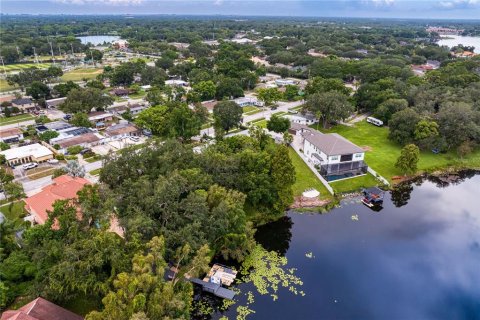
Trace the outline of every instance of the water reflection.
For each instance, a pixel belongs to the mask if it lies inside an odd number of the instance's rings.
[[[291,295],[287,290],[280,289],[277,303],[264,296],[255,297],[253,308],[256,313],[251,315],[250,319],[454,319],[480,319],[480,208],[480,175],[467,171],[458,178],[448,180],[435,178],[420,179],[410,183],[397,193],[393,192],[385,197],[384,210],[379,214],[362,205],[347,205],[323,215],[289,214],[290,220],[259,229],[258,239],[271,249],[286,253],[289,268],[298,268],[298,274],[304,282],[305,297]],[[234,307],[225,314],[233,319],[235,315]],[[240,286],[243,292],[251,289],[248,284]],[[315,258],[306,258],[307,252],[312,252]],[[358,221],[350,219],[352,215],[358,215]],[[240,304],[245,303],[240,296]],[[287,237],[282,240],[280,235]]]
[[[259,227],[257,230],[255,237],[256,241],[263,246],[266,250],[271,251],[275,251],[282,255],[285,255],[289,248],[292,235],[291,230],[293,223],[291,217],[285,216],[277,221],[269,224],[267,226]]]

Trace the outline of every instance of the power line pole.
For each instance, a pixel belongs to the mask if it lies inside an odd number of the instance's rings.
[[[39,62],[36,52],[35,47],[31,47],[33,48],[34,56],[34,60],[37,65],[39,64]]]
[[[6,70],[4,63],[3,56],[0,56],[1,64],[2,62],[3,69],[5,76],[7,75]]]
[[[52,42],[49,41],[50,46],[51,50],[51,54],[53,62],[54,65],[55,63],[55,59],[53,49]]]

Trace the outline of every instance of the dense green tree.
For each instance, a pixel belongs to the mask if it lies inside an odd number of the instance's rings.
[[[294,85],[288,85],[285,87],[285,91],[283,94],[285,100],[290,101],[294,101],[297,96],[298,98],[299,93],[299,89],[298,86]]]
[[[281,99],[282,95],[280,91],[276,88],[261,88],[257,90],[257,93],[258,99],[264,102],[266,106],[269,106]]]
[[[376,108],[375,113],[374,113],[377,118],[383,121],[384,121],[387,125],[390,120],[393,114],[402,110],[406,109],[408,106],[408,101],[404,99],[388,99],[382,103]]]
[[[230,129],[238,127],[241,124],[243,111],[239,105],[232,101],[221,101],[216,104],[213,111],[214,118],[215,124],[214,122],[215,131],[220,130],[227,133]]]
[[[413,110],[409,108],[407,108],[394,114],[389,122],[389,139],[394,141],[402,145],[415,141],[415,128],[417,124],[421,119],[419,115]]]
[[[305,94],[310,95],[316,93],[322,93],[332,91],[337,91],[343,94],[348,95],[351,93],[351,89],[345,86],[341,79],[327,79],[320,77],[315,77],[310,80],[305,88]]]
[[[69,122],[73,125],[80,127],[87,127],[87,128],[92,126],[92,124],[88,118],[88,116],[86,113],[82,112],[76,112],[72,117]]]
[[[105,86],[102,81],[94,79],[95,80],[91,80],[86,83],[86,87],[91,88],[95,88],[100,90],[104,90],[105,88]]]
[[[438,114],[438,123],[441,136],[445,139],[449,148],[458,146],[462,143],[470,140],[480,142],[480,126],[478,112],[476,113],[472,110],[470,105],[461,102],[447,105],[440,110]]]
[[[66,97],[71,90],[80,88],[80,86],[72,81],[67,81],[69,82],[59,84],[54,86],[53,89],[54,94],[58,96],[59,97]],[[87,83],[87,86],[89,86],[89,83]],[[98,80],[94,80],[92,81],[96,81]]]
[[[166,136],[170,129],[168,126],[169,120],[169,110],[167,106],[154,106],[140,112],[134,122],[142,128],[150,130],[154,135],[162,136]]]
[[[210,81],[202,81],[194,85],[193,86],[193,91],[197,93],[202,101],[209,100],[214,98],[216,93],[216,86],[214,82],[209,80]]]
[[[68,95],[66,100],[60,105],[60,109],[65,112],[72,113],[76,113],[81,112],[88,113],[93,110],[91,109],[102,110],[113,103],[113,99],[108,96],[103,94],[101,90],[94,88],[86,88],[84,89],[74,89],[70,91]]]
[[[408,173],[412,174],[417,171],[417,166],[419,159],[420,152],[418,147],[413,144],[409,144],[402,148],[401,153],[395,164],[395,168],[396,167],[406,174]]]
[[[316,115],[319,115],[319,122],[321,119],[324,129],[332,121],[337,121],[342,120],[348,117],[353,111],[353,107],[349,101],[347,96],[336,91],[328,91],[330,92],[317,93],[310,95],[304,108],[307,111],[309,111]]]
[[[157,106],[165,103],[165,99],[163,94],[160,88],[157,87],[153,87],[147,92],[146,99],[152,106]]]
[[[202,123],[201,120],[194,111],[189,108],[186,104],[181,104],[171,110],[169,117],[169,121],[168,126],[170,130],[170,136],[184,140],[188,141],[194,136],[199,135]]]
[[[42,98],[45,99],[49,97],[50,93],[50,89],[47,85],[43,83],[38,81],[33,81],[30,85],[26,90],[26,94],[32,96],[33,99],[38,100]]]
[[[59,136],[59,133],[56,131],[52,130],[48,130],[44,132],[43,132],[40,134],[39,135],[40,140],[44,141],[48,143],[50,140]]]
[[[219,80],[217,84],[216,97],[218,100],[235,98],[243,96],[243,90],[241,86],[241,85],[237,79],[230,78],[226,77],[228,78],[223,78]]]
[[[290,127],[290,123],[289,119],[279,116],[275,114],[271,116],[270,120],[267,121],[267,129],[278,133],[282,133],[287,131]]]

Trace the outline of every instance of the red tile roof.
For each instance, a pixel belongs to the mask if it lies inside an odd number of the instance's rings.
[[[40,297],[27,304],[17,310],[13,310],[5,311],[1,316],[0,320],[83,320],[84,318],[51,302]]]
[[[84,185],[89,184],[89,181],[83,178],[74,178],[67,175],[63,175],[54,179],[53,178],[54,183],[43,188],[42,191],[24,200],[26,204],[25,206],[26,210],[35,216],[35,221],[40,224],[44,224],[48,217],[48,211],[53,211],[53,203],[57,200],[73,199],[77,197],[77,192],[82,189]]]

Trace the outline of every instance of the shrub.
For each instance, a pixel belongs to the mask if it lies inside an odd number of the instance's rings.
[[[68,147],[67,150],[70,155],[75,155],[79,153],[83,150],[83,147],[81,146],[70,146],[72,147]]]
[[[60,161],[61,160],[65,160],[65,155],[61,154],[57,154],[56,157],[56,159]]]

